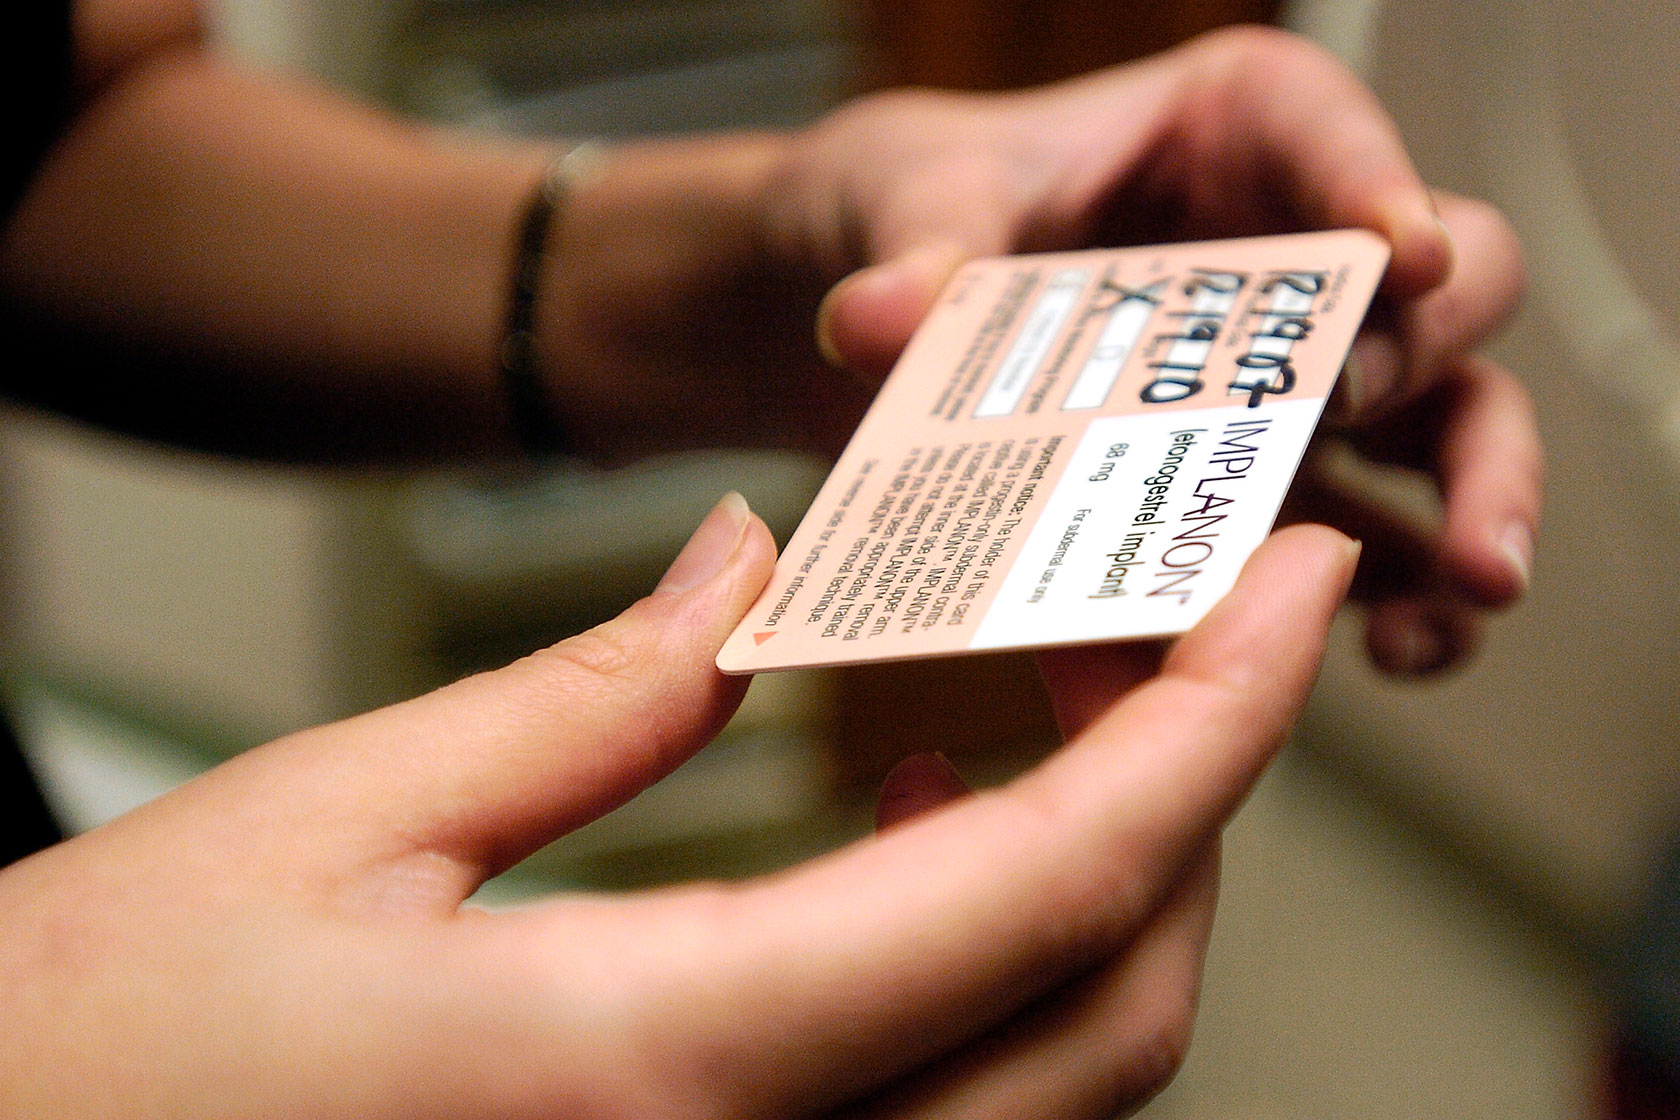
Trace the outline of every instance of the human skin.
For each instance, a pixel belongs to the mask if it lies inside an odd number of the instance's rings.
[[[1526,589],[1540,510],[1541,456],[1532,406],[1514,377],[1475,353],[1511,312],[1523,284],[1517,243],[1500,215],[1480,202],[1432,193],[1419,179],[1391,122],[1361,82],[1318,48],[1280,32],[1249,28],[1213,34],[1146,61],[1035,90],[990,96],[900,89],[857,100],[805,130],[655,140],[621,145],[571,189],[551,234],[536,323],[544,389],[575,454],[607,464],[695,445],[776,445],[836,451],[950,271],[975,254],[1347,226],[1370,227],[1392,243],[1392,265],[1335,403],[1333,438],[1368,459],[1420,471],[1443,498],[1436,523],[1417,525],[1309,465],[1290,516],[1338,524],[1372,543],[1358,585],[1376,663],[1398,673],[1450,666],[1474,649],[1487,611],[1510,603]],[[187,2],[86,0],[78,9],[80,109],[0,239],[0,280],[10,301],[57,345],[48,362],[9,365],[12,393],[139,434],[231,453],[297,459],[506,454],[513,434],[496,364],[518,216],[552,148],[457,136],[398,120],[291,79],[251,72],[202,46]]]
[[[1235,591],[1180,642],[1060,652],[1045,667],[1070,743],[1011,785],[967,795],[934,760],[916,759],[889,781],[880,834],[760,881],[690,884],[620,896],[566,895],[503,914],[462,905],[481,882],[548,840],[617,805],[701,747],[737,705],[747,682],[717,673],[711,658],[770,573],[774,542],[734,497],[715,509],[657,590],[614,622],[512,665],[408,702],[256,748],[124,818],[0,871],[0,1112],[66,1118],[327,1118],[795,1117],[1110,1117],[1147,1099],[1174,1072],[1187,1044],[1212,910],[1219,831],[1285,738],[1313,682],[1331,618],[1352,574],[1358,548],[1322,526],[1281,531],[1254,557]]]
[[[0,1112],[60,1117],[1106,1116],[1144,1099],[1172,1072],[1187,1039],[1214,893],[1218,831],[1284,736],[1305,696],[1355,559],[1348,540],[1323,527],[1285,529],[1257,554],[1237,591],[1180,643],[1048,655],[1044,669],[1071,743],[1012,786],[971,796],[934,759],[911,762],[887,782],[880,837],[759,883],[689,885],[622,898],[564,897],[519,913],[484,915],[461,904],[486,876],[624,800],[701,747],[737,704],[744,682],[719,676],[710,658],[768,575],[773,544],[737,501],[725,501],[653,596],[602,629],[423,698],[256,749],[138,812],[0,872]],[[1540,502],[1532,408],[1508,374],[1473,354],[1515,301],[1522,277],[1510,231],[1486,206],[1430,194],[1370,94],[1321,51],[1277,33],[1244,30],[1053,88],[991,97],[901,91],[859,101],[806,130],[629,143],[574,187],[552,230],[537,329],[547,393],[578,454],[609,464],[673,447],[740,442],[834,449],[956,263],[979,253],[1358,224],[1389,238],[1395,260],[1338,420],[1355,450],[1426,472],[1442,491],[1443,528],[1423,532],[1327,482],[1308,477],[1297,513],[1349,526],[1372,542],[1360,580],[1379,663],[1408,672],[1442,665],[1472,645],[1481,612],[1521,593]],[[214,56],[182,0],[86,0],[77,6],[77,113],[0,237],[0,280],[9,306],[37,331],[122,361],[7,366],[8,391],[70,414],[195,447],[293,459],[508,453],[513,433],[495,368],[515,227],[551,148],[444,135]]]

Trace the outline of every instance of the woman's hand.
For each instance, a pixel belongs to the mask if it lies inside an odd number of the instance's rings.
[[[857,102],[804,136],[774,192],[779,234],[834,272],[858,268],[828,294],[818,328],[825,348],[839,365],[870,378],[884,375],[954,267],[966,256],[1099,245],[1140,244],[1339,227],[1371,228],[1392,244],[1390,267],[1332,407],[1326,438],[1372,463],[1408,468],[1433,481],[1441,501],[1433,516],[1407,517],[1371,497],[1344,456],[1316,455],[1303,475],[1288,516],[1324,520],[1371,541],[1355,594],[1369,605],[1368,642],[1376,663],[1393,672],[1423,672],[1445,667],[1475,646],[1484,610],[1513,602],[1527,586],[1540,507],[1541,453],[1532,405],[1510,374],[1474,354],[1513,312],[1524,281],[1517,241],[1501,215],[1483,203],[1432,192],[1420,181],[1388,116],[1359,80],[1323,51],[1285,33],[1250,28],[1216,33],[1138,64],[1004,97],[900,91]]]
[[[0,1113],[20,1116],[381,1118],[916,1116],[1104,1117],[1149,1095],[1173,1070],[1187,1039],[1212,904],[1217,835],[1288,730],[1307,693],[1354,563],[1351,543],[1322,528],[1287,529],[1257,553],[1236,590],[1164,658],[1156,645],[1060,653],[1047,666],[1072,743],[1009,787],[965,797],[936,764],[918,759],[889,780],[881,834],[809,864],[750,883],[685,885],[621,897],[565,896],[515,912],[487,914],[462,906],[479,884],[545,842],[623,802],[701,747],[735,708],[747,682],[717,674],[711,658],[769,574],[773,542],[738,500],[727,500],[707,519],[657,590],[614,622],[510,666],[391,708],[291,737],[243,755],[133,814],[0,872]]]
[[[1434,523],[1403,520],[1348,481],[1313,467],[1306,472],[1291,513],[1375,536],[1356,593],[1370,605],[1370,649],[1383,668],[1418,673],[1446,665],[1474,646],[1483,610],[1512,602],[1526,586],[1540,503],[1540,452],[1532,406],[1509,374],[1473,354],[1512,313],[1523,283],[1518,245],[1502,216],[1485,204],[1431,192],[1416,175],[1395,127],[1365,85],[1321,49],[1282,32],[1250,28],[1215,33],[1139,63],[1026,92],[983,95],[904,90],[859,99],[803,133],[633,145],[616,151],[568,207],[545,331],[557,344],[555,394],[584,452],[607,461],[696,442],[792,444],[837,450],[952,271],[968,256],[1347,227],[1371,228],[1392,244],[1391,266],[1331,411],[1332,436],[1372,461],[1415,469],[1434,482],[1443,500]]]

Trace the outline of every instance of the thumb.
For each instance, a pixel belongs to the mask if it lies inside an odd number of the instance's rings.
[[[736,710],[748,680],[721,675],[713,663],[717,650],[762,587],[774,562],[775,542],[741,497],[731,493],[710,512],[654,592],[611,621],[496,671],[479,674],[413,700],[280,741],[213,772],[232,805],[283,805],[294,826],[271,832],[294,840],[293,866],[314,856],[322,874],[427,868],[450,910],[482,883],[542,845],[624,802],[702,748]]]
[[[854,272],[832,287],[817,312],[817,341],[825,357],[836,366],[851,371],[871,382],[882,381],[954,273],[971,255],[955,240],[923,243],[889,259]]]

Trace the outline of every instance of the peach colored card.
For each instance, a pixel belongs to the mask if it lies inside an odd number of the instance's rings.
[[[785,550],[768,585],[718,656],[719,668],[734,673],[1166,636],[1187,631],[1231,588],[1244,561],[1268,533],[1389,258],[1386,243],[1364,230],[977,260],[961,269],[917,332]]]

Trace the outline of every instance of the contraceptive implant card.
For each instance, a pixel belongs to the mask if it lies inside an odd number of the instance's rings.
[[[1244,562],[1268,534],[1388,260],[1387,244],[1367,231],[1332,232],[986,259],[962,267],[920,327],[783,553],[769,584],[717,656],[721,670],[740,673],[1176,635],[1190,628],[1232,587]]]

